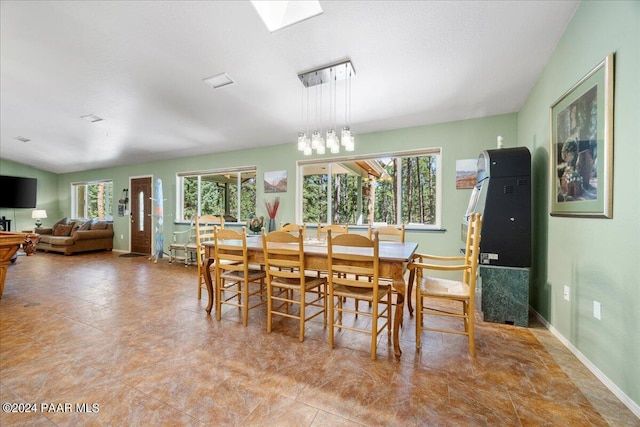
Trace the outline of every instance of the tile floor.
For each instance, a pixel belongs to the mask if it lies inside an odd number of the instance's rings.
[[[264,309],[252,311],[248,328],[240,325],[237,308],[227,308],[220,323],[204,312],[207,300],[196,300],[196,268],[168,263],[166,258],[155,264],[144,258],[125,258],[116,253],[103,252],[66,256],[42,253],[29,257],[21,256],[8,270],[4,294],[0,302],[0,402],[29,403],[32,413],[0,413],[0,426],[81,425],[107,425],[378,426],[535,426],[539,425],[578,426],[639,426],[640,421],[546,330],[535,322],[528,328],[477,322],[477,358],[469,358],[465,338],[434,333],[424,335],[422,351],[416,353],[413,320],[406,312],[401,340],[404,352],[400,362],[394,360],[392,346],[383,334],[376,363],[370,360],[367,336],[346,331],[338,336],[335,350],[328,349],[327,334],[320,320],[310,323],[304,344],[298,341],[296,321],[278,319],[271,334],[266,334]]]

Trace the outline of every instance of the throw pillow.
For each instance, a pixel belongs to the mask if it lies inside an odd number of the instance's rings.
[[[67,217],[64,217],[53,225],[52,228],[54,229],[59,225],[66,225],[67,223]]]
[[[72,225],[68,225],[58,224],[54,229],[54,236],[69,236],[71,233],[73,227]]]
[[[104,221],[94,221],[91,226],[91,230],[102,230],[107,228],[107,223]]]
[[[93,221],[89,220],[79,225],[78,230],[90,230],[91,228],[92,222]]]

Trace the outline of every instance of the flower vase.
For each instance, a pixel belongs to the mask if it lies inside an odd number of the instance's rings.
[[[270,218],[269,221],[268,228],[268,232],[271,232],[276,230],[276,225],[275,218]]]

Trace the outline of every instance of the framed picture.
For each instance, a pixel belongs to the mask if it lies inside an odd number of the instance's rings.
[[[287,192],[287,173],[286,169],[281,171],[273,171],[264,173],[264,192],[268,193]]]
[[[614,57],[613,53],[608,56],[553,104],[550,109],[551,136],[550,141],[550,195],[551,199],[550,214],[556,216],[612,218],[613,201],[612,197],[613,139],[613,93]]]
[[[456,189],[470,189],[474,188],[477,182],[477,159],[465,159],[463,160],[456,160]]]

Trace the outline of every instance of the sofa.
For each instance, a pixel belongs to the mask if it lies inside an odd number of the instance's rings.
[[[100,220],[68,220],[65,218],[56,223],[51,229],[43,229],[40,233],[37,249],[46,252],[59,252],[65,255],[81,252],[103,250],[112,250],[114,233],[113,224]]]

